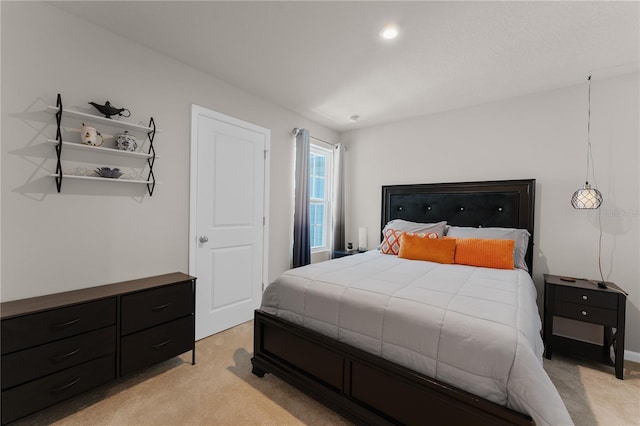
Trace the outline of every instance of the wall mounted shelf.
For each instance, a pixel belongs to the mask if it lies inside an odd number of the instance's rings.
[[[73,179],[94,180],[128,183],[139,183],[146,184],[149,195],[152,196],[156,184],[156,180],[153,170],[156,157],[155,149],[153,144],[156,133],[161,131],[156,126],[152,116],[148,126],[141,125],[94,115],[78,111],[64,109],[62,104],[61,95],[57,94],[56,106],[47,106],[46,111],[55,115],[57,127],[55,139],[47,139],[46,143],[54,145],[57,158],[56,173],[51,175],[55,178],[57,190],[60,193],[63,179],[69,178]],[[63,148],[84,151],[88,151],[98,154],[106,154],[146,160],[149,166],[148,176],[146,180],[124,179],[117,179],[67,174],[63,173],[61,160]],[[118,129],[146,133],[149,143],[147,152],[132,152],[103,147],[95,147],[62,140],[61,126],[63,117],[76,119],[96,125],[107,126]]]
[[[154,130],[157,134],[162,131],[153,127],[145,126],[128,122],[111,119],[73,110],[62,110],[62,116],[64,117],[75,118],[81,120],[89,121],[96,124],[106,125],[122,129],[142,132],[146,133]],[[46,110],[48,113],[55,114],[59,111],[59,106],[48,105]]]
[[[126,183],[147,184],[151,184],[153,181],[144,180],[130,179],[110,178],[106,178],[95,176],[86,176],[80,175],[62,174],[63,178],[68,179],[72,179],[91,180],[118,183]],[[53,177],[58,177],[58,174],[54,173],[50,175]]]
[[[147,159],[152,157],[152,154],[141,152],[134,152],[102,147],[98,147],[76,143],[72,142],[62,141],[62,144],[65,149],[72,149],[92,152],[101,153],[134,158]],[[46,143],[52,145],[56,145],[60,142],[54,139],[47,139]],[[156,158],[160,158],[158,155]]]

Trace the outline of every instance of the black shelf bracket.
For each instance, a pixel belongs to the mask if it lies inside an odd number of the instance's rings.
[[[57,124],[56,136],[57,144],[55,148],[57,157],[56,170],[56,175],[55,179],[56,183],[57,191],[59,194],[61,191],[61,186],[62,182],[63,174],[61,163],[62,144],[61,125],[61,121],[63,108],[61,98],[61,94],[58,94],[56,104],[58,110],[55,115]]]
[[[155,162],[156,154],[155,149],[153,145],[154,138],[156,133],[156,126],[153,117],[151,117],[148,127],[152,129],[147,133],[149,140],[149,148],[148,153],[152,157],[148,158],[149,170],[147,188],[150,196],[152,196],[155,188],[156,182],[155,176],[153,172],[153,167]]]

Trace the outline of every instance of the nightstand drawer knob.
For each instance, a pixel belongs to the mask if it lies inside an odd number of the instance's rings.
[[[587,312],[583,310],[582,309],[581,314],[584,316],[588,315],[587,314]]]
[[[585,300],[589,299],[588,298],[588,296],[586,295],[582,295],[582,299]]]

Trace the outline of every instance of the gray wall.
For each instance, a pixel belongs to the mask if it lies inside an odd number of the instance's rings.
[[[602,79],[594,71],[592,86],[592,142],[595,165],[596,186],[602,191],[605,201],[598,211],[574,210],[570,204],[571,194],[584,183],[586,165],[587,83],[566,88],[346,133],[341,138],[348,148],[346,179],[347,240],[357,241],[358,227],[366,226],[371,247],[380,241],[380,197],[382,185],[394,184],[537,178],[534,247],[534,277],[538,290],[538,305],[542,306],[542,273],[598,278],[598,217],[603,222],[602,263],[605,279],[615,282],[630,293],[627,304],[627,349],[640,353],[639,194],[639,142],[640,138],[639,77],[637,73]],[[560,333],[598,342],[602,331],[596,327],[576,327],[568,321],[560,321]]]
[[[292,214],[293,141],[290,132],[293,127],[308,127],[316,137],[337,142],[336,133],[311,121],[90,24],[47,4],[30,2],[1,2],[2,104],[1,156],[2,242],[1,299],[5,301],[176,271],[188,272],[190,109],[192,103],[271,129],[270,223],[269,274],[272,279],[289,267]],[[134,113],[127,121],[147,123],[152,115],[162,132],[155,138],[158,155],[155,171],[159,183],[152,198],[145,194],[141,186],[64,181],[62,193],[56,193],[54,179],[47,175],[55,171],[54,147],[42,145],[47,138],[55,138],[54,116],[41,113],[48,104],[55,104],[56,93],[62,93],[64,107],[91,111],[88,101],[104,102],[107,98],[115,105],[128,107]]]

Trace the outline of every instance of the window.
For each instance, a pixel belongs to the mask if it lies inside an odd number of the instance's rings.
[[[310,183],[310,239],[312,251],[328,250],[330,243],[330,219],[331,215],[330,204],[331,173],[332,167],[332,151],[321,146],[312,143],[310,149],[310,171],[309,175]]]

